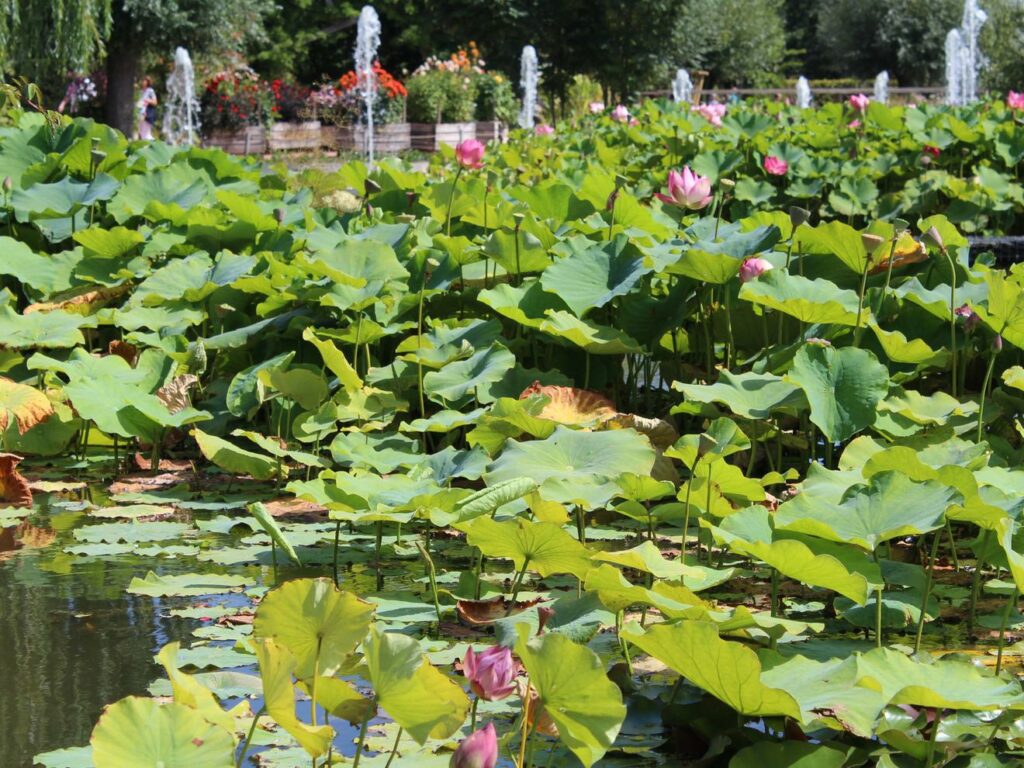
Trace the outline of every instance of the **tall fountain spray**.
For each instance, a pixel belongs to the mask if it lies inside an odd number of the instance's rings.
[[[889,73],[884,70],[876,76],[874,83],[874,101],[883,104],[887,104],[889,95]]]
[[[683,68],[677,70],[673,83],[673,101],[678,104],[691,102],[693,94],[693,86],[691,78],[687,70]]]
[[[539,75],[537,54],[535,48],[531,45],[525,45],[522,51],[521,58],[521,68],[520,85],[523,90],[522,108],[519,117],[519,124],[521,128],[532,129],[534,125],[537,100],[537,87]]]
[[[810,86],[806,77],[800,76],[797,81],[796,86],[796,104],[801,109],[808,109],[811,105],[812,96]]]
[[[947,104],[953,106],[962,104],[963,89],[962,84],[962,65],[961,54],[962,44],[959,30],[953,28],[947,35],[945,43],[946,100]]]
[[[978,39],[981,27],[987,19],[987,14],[978,7],[977,0],[966,0],[965,2],[960,33],[961,39],[961,63],[962,67],[961,92],[962,103],[967,104],[974,103],[978,99],[977,86],[978,74],[983,63],[978,46]]]
[[[194,143],[199,127],[199,103],[195,95],[193,66],[188,51],[182,47],[178,47],[175,52],[173,69],[167,80],[167,95],[162,129],[164,138],[168,143],[190,145]]]
[[[373,109],[377,94],[377,78],[373,68],[380,42],[381,25],[376,11],[372,6],[366,5],[361,10],[357,25],[357,41],[354,58],[358,90],[363,99],[365,114],[366,146],[368,165],[372,165],[374,156],[374,122]]]

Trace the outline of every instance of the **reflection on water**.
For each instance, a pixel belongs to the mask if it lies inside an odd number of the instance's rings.
[[[150,657],[166,642],[187,638],[195,623],[165,616],[169,601],[129,595],[124,590],[133,575],[143,575],[153,562],[135,558],[81,558],[60,552],[61,537],[50,548],[0,554],[0,692],[0,767],[19,768],[31,766],[33,754],[86,742],[103,706],[129,694],[145,694],[148,685],[160,672]],[[45,507],[31,519],[37,525],[65,532],[81,521],[81,514]],[[170,562],[171,569],[185,570],[185,564]]]

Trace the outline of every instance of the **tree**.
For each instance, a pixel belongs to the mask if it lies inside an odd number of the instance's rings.
[[[259,38],[263,32],[263,18],[272,9],[271,0],[113,0],[111,29],[107,43],[107,88],[106,119],[109,124],[127,134],[132,128],[136,77],[140,74],[144,51],[159,51],[170,55],[176,46],[185,46],[195,54],[208,50],[218,51],[241,50],[248,41]]]
[[[67,71],[88,72],[100,59],[104,50],[104,42],[111,26],[111,0],[0,0],[0,75],[10,74],[23,76],[40,86],[50,101],[55,103],[62,96]]]
[[[988,65],[982,72],[982,80],[984,87],[1004,93],[1011,89],[1020,91],[1024,83],[1024,6],[1014,0],[987,0],[981,4],[989,17],[986,23],[982,26],[979,41],[982,52],[988,60]]]

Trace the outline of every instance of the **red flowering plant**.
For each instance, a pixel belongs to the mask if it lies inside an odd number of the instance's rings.
[[[275,119],[280,111],[270,84],[262,80],[252,70],[242,68],[218,73],[206,81],[200,98],[202,126],[206,129],[236,130],[245,126],[268,125]]]
[[[342,125],[348,125],[365,122],[365,104],[355,71],[348,71],[336,82],[322,85],[310,93],[309,100],[313,112],[321,121]],[[374,122],[379,125],[400,122],[404,116],[407,92],[405,86],[375,61],[373,69],[376,79],[376,96],[373,107]]]
[[[269,85],[274,101],[272,109],[275,120],[292,122],[306,119],[310,117],[309,100],[311,89],[293,82],[275,78]]]

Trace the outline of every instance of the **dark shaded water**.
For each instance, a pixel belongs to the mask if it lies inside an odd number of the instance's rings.
[[[195,623],[166,616],[167,600],[128,595],[124,589],[134,575],[144,575],[153,561],[123,556],[107,559],[78,557],[60,552],[61,534],[56,543],[45,549],[5,554],[0,561],[0,692],[0,767],[13,768],[31,767],[34,754],[73,745],[85,745],[103,706],[129,694],[143,694],[160,669],[152,660],[153,654],[167,642],[188,637]],[[67,530],[80,522],[81,514],[45,507],[30,519],[34,524]]]

